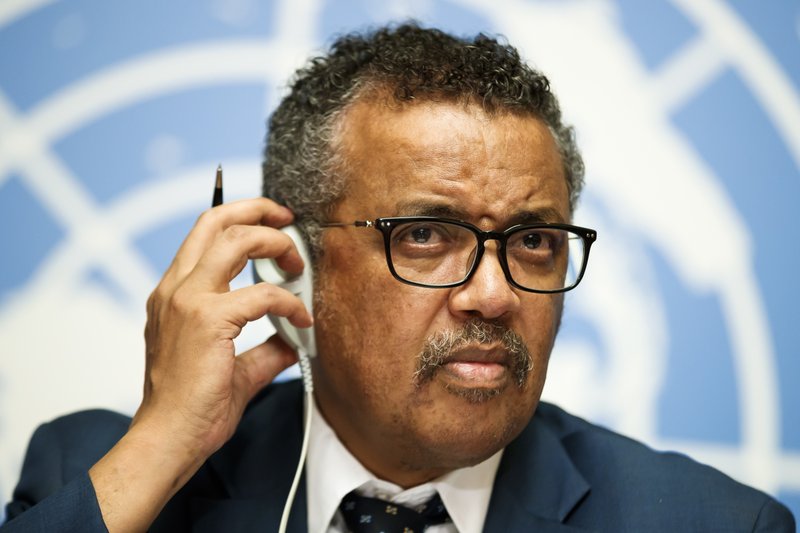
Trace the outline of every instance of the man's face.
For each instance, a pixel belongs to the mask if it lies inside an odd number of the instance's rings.
[[[496,254],[496,241],[487,241],[485,254],[469,282],[459,287],[434,289],[411,286],[394,279],[386,265],[382,234],[372,228],[326,228],[317,279],[316,326],[319,355],[314,361],[316,397],[320,410],[348,449],[374,474],[406,487],[421,483],[453,469],[476,464],[508,444],[526,426],[538,402],[562,308],[562,296],[521,292],[507,283]],[[531,221],[565,222],[569,220],[568,192],[560,157],[548,128],[538,119],[507,114],[490,117],[475,105],[423,102],[391,106],[380,100],[361,100],[348,110],[342,122],[341,152],[346,162],[347,188],[343,199],[335,206],[330,220],[344,222],[394,216],[441,214],[472,223],[482,229],[500,231],[516,223]],[[420,359],[448,334],[463,332],[464,341],[450,345],[439,364],[420,373]],[[504,331],[528,349],[522,365],[503,342],[490,335],[488,340],[467,332]]]

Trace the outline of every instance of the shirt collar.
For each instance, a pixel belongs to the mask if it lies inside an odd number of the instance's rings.
[[[325,533],[337,511],[342,498],[354,489],[368,496],[376,496],[413,507],[427,500],[435,491],[439,493],[457,530],[461,533],[478,533],[482,530],[488,508],[494,481],[503,451],[499,451],[491,457],[475,466],[455,470],[431,482],[405,490],[398,486],[375,477],[344,446],[316,407],[315,402],[311,402],[312,416],[308,454],[306,465],[306,481],[308,512],[308,529],[310,533]]]

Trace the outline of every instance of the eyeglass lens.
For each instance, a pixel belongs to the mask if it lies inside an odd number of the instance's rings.
[[[447,285],[463,281],[472,270],[478,247],[478,236],[471,230],[453,223],[424,221],[397,224],[391,234],[390,247],[391,261],[398,276],[411,282],[434,286]],[[515,283],[528,289],[549,291],[569,288],[576,283],[581,273],[585,251],[583,237],[568,230],[551,228],[521,228],[507,235],[505,253],[510,274]]]

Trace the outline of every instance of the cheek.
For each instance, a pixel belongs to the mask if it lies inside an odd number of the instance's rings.
[[[343,362],[337,366],[345,367],[337,381],[360,382],[360,388],[384,388],[383,381],[399,384],[407,373],[409,386],[416,355],[426,334],[423,325],[430,324],[430,319],[423,317],[422,296],[416,288],[402,284],[392,277],[383,259],[367,261],[360,257],[360,264],[337,268],[341,261],[353,262],[352,258],[335,257],[329,254],[320,263],[314,306],[317,329],[317,340],[321,353],[332,352],[334,360]]]
[[[537,367],[542,370],[546,369],[547,362],[559,328],[563,306],[563,294],[546,295],[542,294],[531,294],[523,303],[524,310],[521,314],[523,318],[522,323],[517,330],[524,338]]]
[[[392,277],[381,250],[369,250],[356,255],[340,256],[333,252],[324,256],[319,265],[319,281],[316,286],[319,304],[314,306],[320,320],[335,322],[342,331],[347,331],[355,349],[370,351],[375,350],[384,351],[414,343],[415,338],[420,347],[435,314],[444,308],[445,295],[437,291],[404,284]]]

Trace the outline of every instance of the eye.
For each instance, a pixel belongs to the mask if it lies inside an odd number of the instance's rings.
[[[410,237],[418,244],[422,244],[427,243],[430,239],[432,235],[432,231],[430,227],[417,227],[412,229],[408,232]]]
[[[406,225],[398,226],[395,232],[394,240],[397,244],[410,245],[429,245],[440,244],[446,241],[450,241],[452,232],[445,224],[437,223],[412,223]]]
[[[528,249],[536,249],[541,246],[543,241],[543,237],[541,233],[537,232],[534,232],[525,234],[522,240],[523,246]]]
[[[524,228],[513,234],[509,239],[507,245],[507,253],[509,257],[527,264],[540,264],[549,263],[555,257],[562,253],[565,240],[567,235],[565,231],[557,229],[541,228]]]
[[[429,257],[451,253],[454,250],[460,250],[464,248],[474,247],[474,237],[470,231],[455,225],[444,222],[414,222],[402,224],[396,227],[391,240],[392,253],[408,257]]]

